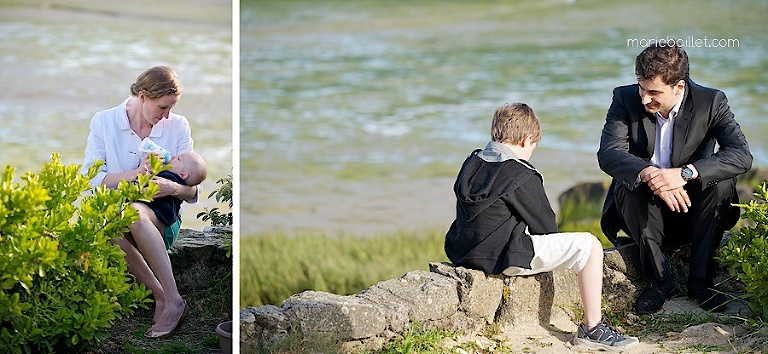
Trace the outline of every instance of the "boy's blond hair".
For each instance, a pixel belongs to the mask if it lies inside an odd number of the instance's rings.
[[[542,130],[539,121],[531,107],[524,103],[506,103],[496,109],[493,119],[491,135],[494,142],[507,143],[515,145],[519,145],[524,141],[527,136],[531,136],[534,143],[538,143],[542,137]]]

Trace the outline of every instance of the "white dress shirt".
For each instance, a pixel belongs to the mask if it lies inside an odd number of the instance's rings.
[[[682,95],[669,114],[669,118],[665,119],[660,112],[655,113],[654,115],[657,121],[656,126],[656,135],[654,151],[653,155],[650,161],[651,164],[659,168],[671,168],[671,158],[673,142],[673,134],[675,118],[679,111],[684,95]]]
[[[103,160],[104,164],[99,172],[90,182],[93,187],[100,186],[107,174],[124,172],[132,170],[138,167],[142,160],[143,154],[139,149],[141,138],[131,129],[126,109],[127,98],[117,107],[96,113],[91,120],[84,162],[81,170],[81,174],[86,174],[89,168],[93,165],[95,160]],[[170,113],[169,117],[154,125],[149,136],[152,141],[169,151],[172,155],[176,155],[193,150],[193,141],[190,128],[187,119],[181,115]],[[197,202],[197,196],[188,202]],[[200,190],[198,185],[198,196]]]

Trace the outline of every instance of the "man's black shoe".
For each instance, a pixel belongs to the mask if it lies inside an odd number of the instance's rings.
[[[721,312],[725,311],[727,302],[727,298],[722,294],[717,292],[710,289],[707,289],[704,294],[696,299],[699,304],[701,308],[707,311],[717,312]]]
[[[675,294],[675,285],[674,280],[670,277],[663,281],[653,280],[645,288],[636,300],[633,311],[637,314],[645,314],[654,313],[661,309],[666,299],[673,297]]]
[[[706,311],[721,312],[725,310],[728,300],[724,295],[714,290],[715,288],[713,279],[704,279],[692,277],[689,277],[688,284],[688,296],[697,300],[700,307]]]

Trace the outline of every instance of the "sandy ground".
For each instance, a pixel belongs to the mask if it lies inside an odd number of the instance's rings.
[[[687,327],[679,332],[659,333],[640,338],[640,343],[630,349],[617,352],[640,354],[663,353],[765,353],[768,349],[766,345],[768,338],[765,332],[750,333],[745,327],[722,324],[715,321]],[[464,343],[463,347],[468,347],[467,342],[474,342],[471,346],[482,348],[489,352],[492,347],[494,352],[507,353],[535,353],[546,354],[569,353],[582,353],[591,352],[587,347],[572,345],[575,334],[576,324],[566,320],[551,322],[552,327],[534,326],[527,328],[508,328],[492,338],[476,336],[459,338],[455,341],[448,341],[447,345],[457,345]],[[686,314],[702,315],[706,313],[692,300],[686,297],[669,299],[657,314],[660,318],[665,315]],[[743,315],[746,308],[745,303],[733,301],[729,304],[725,313],[721,315],[724,323],[730,318]],[[461,349],[454,348],[454,352],[463,353],[472,353]],[[630,314],[630,320],[641,321],[639,317]]]

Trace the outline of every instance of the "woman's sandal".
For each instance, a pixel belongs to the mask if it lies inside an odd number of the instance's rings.
[[[178,329],[184,320],[185,320],[189,313],[189,308],[185,299],[183,305],[183,310],[182,314],[177,323],[176,326],[169,331],[161,331],[155,330],[151,327],[145,332],[144,336],[148,338],[154,338],[161,339],[170,337],[176,329]]]

